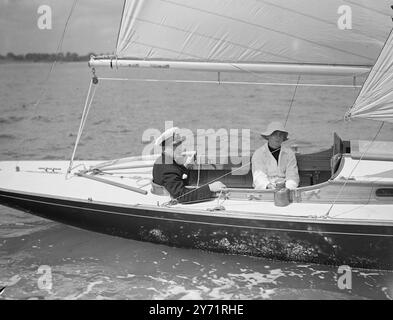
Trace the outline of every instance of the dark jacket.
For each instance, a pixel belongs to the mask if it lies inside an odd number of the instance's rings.
[[[214,197],[214,193],[210,191],[208,184],[195,190],[184,187],[189,184],[189,170],[182,165],[177,164],[171,157],[162,154],[156,161],[153,167],[153,182],[166,188],[166,189],[172,197],[181,203],[189,203],[198,202],[211,199]]]

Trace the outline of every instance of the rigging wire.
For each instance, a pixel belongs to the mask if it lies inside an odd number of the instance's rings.
[[[59,53],[62,48],[63,43],[68,24],[75,8],[78,0],[74,0],[65,24],[60,40],[57,47],[55,55],[55,59],[51,65],[50,69],[45,79],[43,88],[34,106],[34,109],[38,107],[47,91],[48,83],[53,70],[57,62],[57,57]]]
[[[319,87],[328,87],[349,88],[359,88],[363,87],[361,85],[357,85],[353,81],[353,85],[329,84],[320,84],[316,83],[308,84],[298,84],[292,83],[289,85],[296,86]],[[237,65],[233,64],[231,64],[231,66],[241,71],[241,72],[248,73],[255,76],[257,78],[262,78],[262,76],[258,73],[243,68]],[[369,72],[368,72],[360,74],[343,76],[333,78],[329,78],[330,81],[343,80],[347,78],[350,78],[366,76]],[[325,81],[325,79],[314,79],[313,81],[317,82],[320,81]],[[269,78],[272,79],[272,77]],[[259,83],[262,84],[264,83]]]
[[[200,179],[201,163],[201,155],[199,155],[198,166],[198,170],[197,181],[197,185],[196,183],[197,188],[199,187]]]
[[[176,201],[180,198],[192,193],[201,188],[207,186],[213,182],[214,182],[225,177],[226,176],[232,174],[237,171],[238,171],[251,164],[251,161],[248,162],[240,167],[233,170],[209,181],[206,183],[198,187],[194,188],[188,192],[187,192],[179,197],[172,199]],[[222,192],[226,190],[224,189],[220,191]]]
[[[57,46],[55,55],[55,59],[51,64],[49,71],[43,83],[43,86],[38,97],[38,98],[34,104],[33,109],[33,114],[32,118],[34,119],[37,112],[37,109],[47,92],[49,80],[52,73],[57,62],[57,57],[62,47],[65,35],[68,25],[69,22],[75,8],[78,0],[74,0],[65,24],[64,27],[60,40]],[[23,142],[22,138],[19,143],[19,148]],[[18,158],[18,154],[16,157]]]
[[[60,40],[57,46],[55,55],[55,59],[51,64],[49,71],[43,83],[43,87],[42,87],[39,95],[37,100],[34,104],[33,109],[33,116],[32,118],[34,119],[37,112],[38,107],[46,94],[48,89],[48,85],[50,77],[54,69],[57,62],[57,57],[63,45],[65,34],[67,30],[68,24],[70,20],[75,8],[78,1],[79,0],[74,0],[66,21],[63,31],[61,35]],[[23,141],[22,138],[19,142],[18,146],[20,147]],[[18,155],[15,157],[18,158]]]
[[[87,117],[91,107],[93,100],[97,87],[97,82],[96,84],[94,78],[92,78],[89,87],[88,92],[85,103],[81,118],[81,120],[74,147],[70,162],[69,161],[69,166],[66,175],[66,179],[73,168],[72,167],[76,151],[78,145],[85,125],[86,123]],[[92,88],[93,86],[93,90],[92,92]]]
[[[296,94],[298,86],[301,76],[300,74],[298,77],[297,84],[294,91],[290,104],[290,105],[286,118],[284,125],[284,127],[286,127],[289,116],[293,105],[293,103],[295,99]]]

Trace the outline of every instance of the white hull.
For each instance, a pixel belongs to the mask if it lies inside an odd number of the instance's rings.
[[[146,195],[104,183],[88,179],[71,174],[66,176],[68,161],[6,161],[0,162],[0,189],[9,191],[53,197],[58,197],[76,200],[122,205],[130,205],[155,206],[170,201],[170,197],[152,194],[150,182],[152,177],[151,173],[154,160],[140,160],[136,156],[134,160],[129,160],[126,164],[130,166],[146,166],[145,168],[123,169],[112,172],[113,176],[105,176],[105,179],[147,191]],[[273,201],[247,201],[230,197],[224,201],[225,214],[236,214],[256,216],[266,214],[272,214],[305,217],[311,216],[324,218],[330,208],[329,219],[377,221],[393,223],[393,203],[362,204],[336,203],[331,209],[331,203],[292,203],[286,207],[276,207]],[[379,174],[391,170],[393,173],[393,163],[383,161],[361,161],[352,175],[359,181],[369,181]],[[195,210],[204,212],[215,207],[218,203],[222,204],[222,199],[194,204],[177,204],[170,207],[175,208],[186,208],[191,211]],[[93,167],[105,161],[78,161],[73,164],[78,169]],[[340,175],[334,179],[339,180],[351,171],[356,162],[347,160],[348,164],[342,170]],[[393,179],[385,175],[376,179],[381,182],[389,182]],[[117,167],[124,167],[124,162]],[[363,176],[362,180],[357,175]]]
[[[293,193],[292,203],[285,207],[274,206],[273,191],[256,191],[252,189],[231,188],[229,199],[219,199],[193,204],[171,204],[169,196],[155,195],[150,192],[151,186],[153,159],[135,157],[117,161],[110,167],[124,168],[106,171],[105,175],[90,172],[90,177],[77,176],[79,170],[99,165],[103,161],[80,161],[74,163],[75,169],[67,176],[68,161],[0,161],[0,203],[4,205],[76,227],[117,236],[175,246],[201,249],[227,253],[260,256],[276,259],[339,265],[344,264],[359,268],[393,269],[393,205],[391,201],[370,196],[370,179],[370,175],[356,181],[347,181],[349,190],[356,190],[355,197],[344,188],[343,195],[347,198],[338,200],[333,206],[331,201],[344,184],[339,174],[332,180],[318,185],[300,188]],[[392,163],[377,164],[372,160],[356,167],[355,175],[367,169],[369,173],[372,165],[373,176],[383,173]],[[340,173],[351,171],[356,162],[347,158]],[[385,173],[383,181],[376,184],[377,188],[391,185]],[[96,178],[105,179],[104,182],[91,180]],[[367,193],[367,199],[360,199]]]

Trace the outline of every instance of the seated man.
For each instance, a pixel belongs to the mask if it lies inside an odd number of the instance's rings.
[[[190,189],[186,188],[189,182],[189,169],[187,168],[188,162],[187,156],[184,154],[185,148],[182,143],[185,139],[179,136],[177,127],[166,130],[156,141],[156,145],[160,145],[162,148],[162,155],[155,161],[153,168],[153,183],[162,186],[167,190],[171,197],[181,203],[189,203],[212,199],[214,196],[214,192],[218,192],[225,188],[224,184],[218,181],[195,189]]]
[[[285,184],[288,189],[295,189],[299,183],[299,176],[296,158],[294,152],[289,148],[282,146],[282,143],[287,140],[288,133],[280,122],[271,122],[268,126],[266,131],[260,134],[262,137],[267,140],[267,143],[255,151],[252,157],[252,162],[253,184],[256,189],[274,189],[276,186],[276,182],[280,180],[285,180]]]

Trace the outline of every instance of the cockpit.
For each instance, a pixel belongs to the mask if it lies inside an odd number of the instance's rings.
[[[197,163],[192,166],[190,173],[190,186],[198,186],[213,181],[216,179],[221,181],[229,188],[253,189],[253,180],[251,166],[251,155],[248,157],[229,157],[226,159],[220,159],[215,163]],[[338,135],[334,132],[334,142],[331,148],[319,152],[308,154],[300,154],[295,149],[300,179],[299,187],[311,186],[325,182],[332,178],[339,171],[342,154],[346,153],[350,153],[350,141],[342,141]]]

